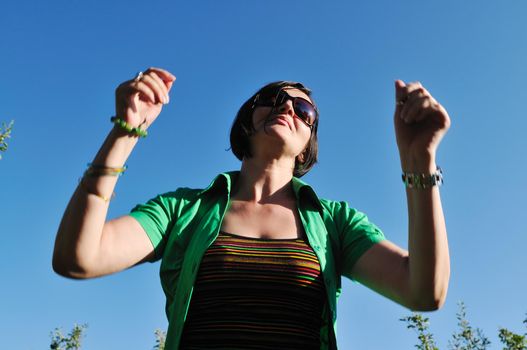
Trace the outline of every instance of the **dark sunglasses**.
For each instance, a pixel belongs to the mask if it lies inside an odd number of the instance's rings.
[[[258,94],[254,100],[253,107],[258,106],[272,107],[275,108],[292,99],[293,104],[294,115],[307,125],[311,130],[318,117],[318,110],[311,102],[301,97],[293,97],[288,94],[285,89],[281,89],[275,96],[266,96],[263,94]]]

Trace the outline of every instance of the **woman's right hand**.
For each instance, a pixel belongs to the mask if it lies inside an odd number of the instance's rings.
[[[133,127],[141,127],[144,131],[151,125],[161,112],[163,104],[169,103],[169,92],[176,77],[169,72],[159,68],[149,68],[141,76],[127,81],[119,85],[115,92],[116,104],[116,116],[129,124]]]

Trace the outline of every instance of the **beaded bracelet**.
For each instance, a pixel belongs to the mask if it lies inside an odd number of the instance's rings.
[[[441,186],[443,183],[443,174],[442,169],[438,166],[435,173],[430,174],[416,173],[412,173],[402,172],[402,180],[406,187],[409,188],[426,189],[435,186]]]
[[[143,130],[139,127],[133,127],[125,121],[122,119],[115,116],[114,116],[110,118],[111,122],[125,130],[129,133],[139,137],[146,137],[149,133],[145,130]]]

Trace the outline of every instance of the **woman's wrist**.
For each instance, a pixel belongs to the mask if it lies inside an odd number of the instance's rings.
[[[437,168],[436,161],[435,152],[429,151],[431,152],[422,152],[419,154],[414,154],[403,152],[400,154],[401,166],[403,172],[412,173],[416,173],[431,174],[435,172]]]
[[[123,119],[116,116],[112,116],[110,120],[117,127],[121,129],[130,135],[136,137],[145,137],[149,134],[146,130],[147,125],[146,124],[146,119],[144,122],[137,126],[130,124]]]
[[[116,124],[112,124],[114,125],[110,131],[109,137],[116,140],[125,140],[134,144],[135,145],[138,141],[139,137],[136,137],[138,136],[132,134],[120,126]]]
[[[111,166],[121,166],[125,163],[138,141],[138,137],[131,135],[115,124],[112,129],[111,129],[102,146],[92,161],[93,164]]]

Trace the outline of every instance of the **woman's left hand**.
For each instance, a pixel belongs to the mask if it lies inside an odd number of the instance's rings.
[[[396,107],[394,116],[394,120],[397,143],[399,150],[403,171],[426,172],[430,170],[435,170],[435,153],[441,140],[446,133],[451,123],[449,115],[443,106],[437,102],[429,92],[418,82],[405,84],[402,80],[395,81],[396,99]],[[425,169],[432,166],[434,169]]]

